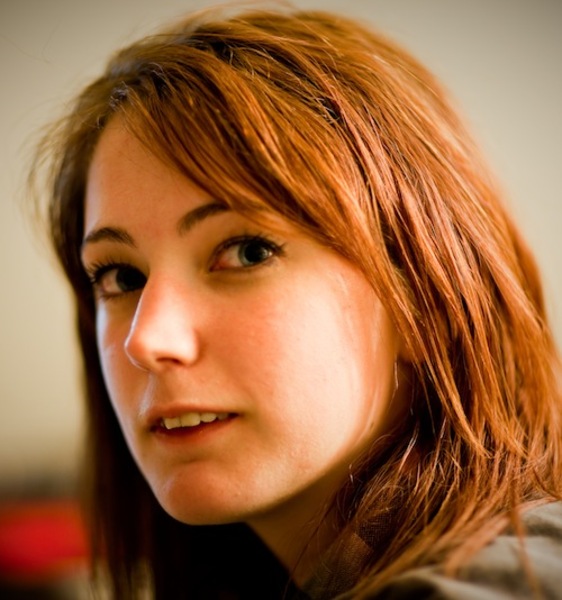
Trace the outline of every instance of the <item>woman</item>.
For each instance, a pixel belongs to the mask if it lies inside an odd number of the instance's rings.
[[[342,17],[322,13],[254,11],[224,18],[214,12],[193,17],[116,53],[104,74],[84,91],[43,151],[52,157],[51,237],[76,297],[80,341],[87,372],[89,499],[94,564],[117,598],[134,598],[148,588],[156,598],[404,598],[562,597],[557,567],[562,559],[562,440],[558,359],[546,320],[538,273],[530,253],[501,204],[498,191],[436,81],[420,64],[387,40]]]

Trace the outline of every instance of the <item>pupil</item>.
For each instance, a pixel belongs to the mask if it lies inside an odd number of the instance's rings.
[[[248,264],[254,264],[265,261],[269,256],[269,250],[262,243],[258,241],[250,242],[241,247],[241,259],[243,263]]]
[[[129,291],[141,288],[145,282],[145,278],[143,274],[135,269],[120,269],[116,275],[116,282],[122,291]]]

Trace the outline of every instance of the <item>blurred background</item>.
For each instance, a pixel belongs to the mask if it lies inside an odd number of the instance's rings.
[[[177,0],[0,0],[0,459],[0,499],[72,497],[83,429],[80,390],[80,371],[73,334],[73,315],[67,290],[38,228],[31,223],[26,178],[31,155],[44,126],[64,112],[66,102],[99,72],[111,52],[182,13],[215,4],[209,1]],[[542,266],[549,310],[559,343],[562,339],[562,239],[558,233],[562,223],[562,0],[300,0],[297,6],[337,11],[363,20],[394,38],[430,67],[445,84],[506,189],[509,205]],[[2,514],[0,510],[0,550],[11,543],[2,540]]]

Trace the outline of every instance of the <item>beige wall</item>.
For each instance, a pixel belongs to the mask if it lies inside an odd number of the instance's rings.
[[[47,260],[37,233],[23,223],[20,206],[25,200],[24,180],[31,149],[41,126],[60,112],[66,99],[100,69],[106,56],[119,45],[153,29],[158,23],[184,11],[211,4],[187,0],[0,0],[0,341],[0,481],[72,471],[76,462],[81,431],[77,362],[71,324],[72,318],[66,287]],[[546,282],[547,296],[558,339],[562,341],[562,277],[560,268],[562,209],[562,2],[558,0],[310,0],[299,5],[343,11],[371,22],[411,49],[441,77],[458,101],[510,195],[513,211],[538,255]]]

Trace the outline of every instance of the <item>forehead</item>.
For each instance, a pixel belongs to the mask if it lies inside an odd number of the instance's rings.
[[[283,231],[295,228],[289,221],[273,211],[264,203],[245,202],[242,196],[234,205],[223,197],[215,197],[199,187],[187,176],[150,151],[144,143],[119,118],[109,123],[101,135],[93,154],[87,176],[85,200],[85,236],[93,228],[124,221],[131,227],[142,222],[152,221],[151,226],[157,226],[157,220],[178,219],[184,212],[206,204],[221,204],[255,222],[274,230]]]
[[[166,198],[189,203],[190,198],[203,201],[209,196],[185,176],[154,153],[133,133],[121,119],[114,119],[106,126],[95,148],[87,174],[85,198],[85,216],[86,222],[94,220],[102,213],[107,217],[140,210],[152,211],[157,205],[161,208]]]
[[[161,160],[152,152],[132,133],[123,120],[119,119],[113,119],[108,124],[100,136],[93,153],[87,174],[87,195],[93,191],[97,191],[103,188],[124,188],[136,178],[141,177],[145,180],[155,176],[160,178],[167,171],[172,170],[163,165]]]

